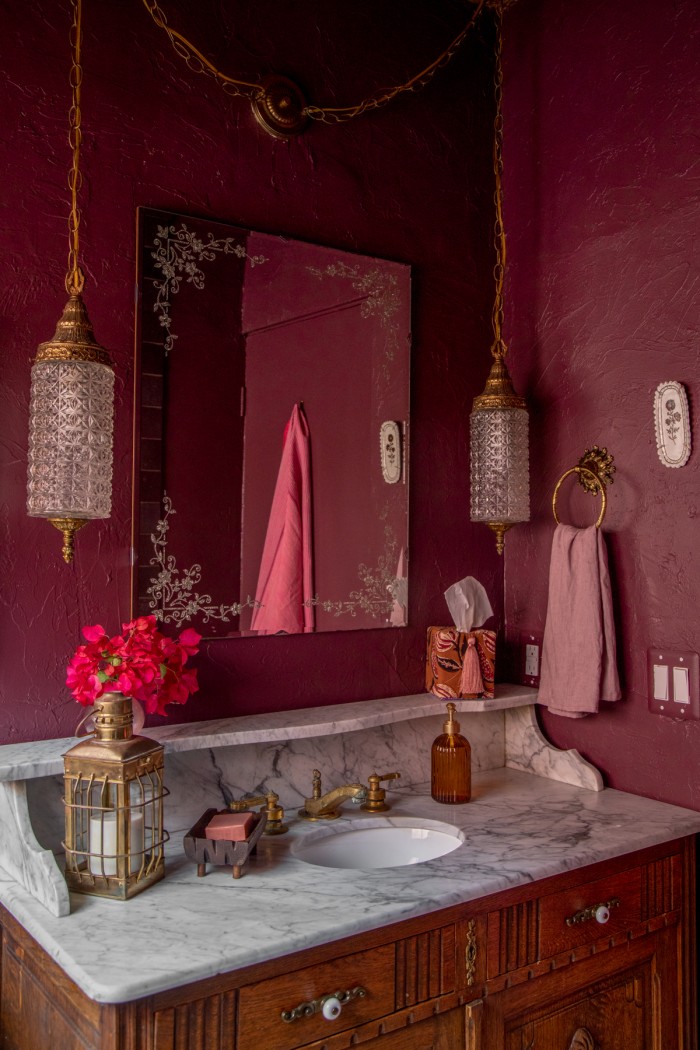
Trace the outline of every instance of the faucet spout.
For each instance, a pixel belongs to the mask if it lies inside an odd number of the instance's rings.
[[[357,806],[367,799],[367,788],[360,783],[356,783],[340,786],[322,795],[320,793],[320,774],[314,770],[314,797],[305,799],[304,807],[297,812],[300,818],[310,820],[335,819],[340,815],[338,809],[346,800],[351,799]]]

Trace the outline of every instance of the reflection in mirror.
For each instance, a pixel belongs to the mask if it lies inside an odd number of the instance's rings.
[[[408,512],[407,459],[410,332],[410,267],[182,215],[143,209],[139,213],[139,300],[137,321],[134,528],[134,609],[177,627],[186,622],[210,638],[403,626],[407,621]]]

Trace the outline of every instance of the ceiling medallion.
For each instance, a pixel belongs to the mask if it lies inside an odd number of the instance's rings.
[[[252,99],[252,109],[258,123],[269,133],[278,138],[284,139],[300,133],[308,121],[305,113],[306,101],[301,91],[294,82],[283,76],[273,75],[263,79],[260,84],[260,93]]]

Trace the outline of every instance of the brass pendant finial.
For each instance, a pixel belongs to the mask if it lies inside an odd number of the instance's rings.
[[[74,554],[74,534],[81,528],[88,523],[88,519],[64,518],[48,518],[49,523],[62,533],[63,537],[63,541],[62,553],[64,561],[69,564],[72,562]]]

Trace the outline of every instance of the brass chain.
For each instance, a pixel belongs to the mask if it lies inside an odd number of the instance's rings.
[[[417,90],[426,86],[438,70],[446,66],[463,43],[486,3],[486,0],[478,0],[478,5],[469,22],[442,53],[427,67],[404,83],[396,86],[381,93],[370,96],[354,106],[338,107],[326,107],[306,106],[304,112],[308,117],[328,123],[341,123],[346,122],[368,111],[382,107],[404,92]]]
[[[71,206],[68,223],[69,235],[68,269],[65,282],[68,295],[81,294],[84,283],[84,276],[79,265],[79,227],[81,218],[77,200],[82,181],[79,167],[80,149],[82,141],[81,118],[81,91],[83,74],[81,60],[82,36],[82,0],[73,0],[73,20],[69,36],[72,55],[72,63],[69,79],[72,94],[71,105],[69,112],[69,129],[68,140],[72,153],[72,162],[68,178],[68,186],[71,197]]]
[[[437,70],[447,65],[466,38],[484,6],[491,6],[494,0],[475,0],[476,9],[466,26],[431,64],[404,83],[366,98],[356,105],[341,107],[305,106],[303,116],[326,123],[344,123],[365,112],[382,107],[402,93],[422,88],[430,82]],[[170,27],[165,14],[156,0],[141,0],[157,26],[165,31],[175,52],[182,58],[191,71],[210,75],[231,95],[253,99],[262,97],[264,93],[263,85],[232,77],[222,72],[197,49],[186,37]]]
[[[169,26],[166,15],[156,0],[143,0],[144,5],[157,26],[165,31],[175,52],[182,58],[189,69],[194,73],[211,75],[225,91],[234,96],[254,99],[262,96],[264,92],[260,84],[249,82],[231,77],[221,71],[211,62],[184,36]]]
[[[502,9],[500,5],[494,5],[496,38],[495,45],[494,81],[495,110],[493,148],[493,168],[495,181],[494,200],[495,209],[494,234],[494,244],[496,260],[493,272],[496,289],[492,315],[492,321],[494,340],[491,350],[493,356],[498,359],[502,359],[508,350],[502,336],[502,330],[504,314],[503,295],[506,264],[506,242],[503,218],[503,197],[502,184],[503,162],[502,155],[503,133],[502,98]]]

